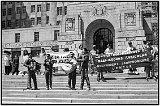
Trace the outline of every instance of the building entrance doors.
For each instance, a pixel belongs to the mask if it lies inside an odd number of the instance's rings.
[[[94,34],[93,39],[93,44],[96,45],[96,46],[100,53],[104,53],[105,49],[106,49],[108,44],[110,44],[112,49],[113,49],[113,34],[111,30],[107,28],[102,28],[98,29]]]

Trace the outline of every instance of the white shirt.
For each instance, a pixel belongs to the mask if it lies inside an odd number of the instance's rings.
[[[96,55],[96,51],[95,50],[91,50],[90,52],[92,55]]]
[[[27,55],[25,56],[23,56],[23,62],[24,62],[30,57]]]
[[[11,57],[9,55],[5,55],[4,58],[4,62],[5,66],[10,66]]]
[[[105,54],[112,53],[114,52],[113,49],[106,48],[108,49],[105,50]]]
[[[71,59],[70,63],[74,64],[78,64],[77,63],[76,59]]]
[[[77,50],[78,54],[78,58],[79,57],[82,55],[83,51],[84,50],[79,49]]]

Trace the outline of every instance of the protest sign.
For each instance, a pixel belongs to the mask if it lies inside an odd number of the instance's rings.
[[[144,67],[149,65],[152,63],[149,60],[150,57],[146,52],[134,51],[135,52],[120,54],[121,53],[117,54],[109,54],[97,55],[93,56],[93,59],[96,66],[97,64],[97,68],[98,67],[106,68],[112,70],[127,69],[131,68]]]
[[[53,64],[53,67],[61,67],[62,70],[65,71],[66,74],[70,73],[72,68],[72,65],[69,63],[70,59],[70,52],[66,52],[62,53],[49,53],[52,58],[53,56],[53,60],[56,62]]]

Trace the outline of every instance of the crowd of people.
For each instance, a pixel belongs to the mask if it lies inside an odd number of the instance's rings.
[[[76,71],[78,66],[79,71],[80,76],[81,74],[81,80],[80,89],[83,90],[84,83],[84,79],[86,81],[87,85],[87,89],[89,90],[91,89],[90,84],[89,78],[88,74],[91,73],[91,75],[95,73],[97,73],[97,81],[100,82],[100,80],[105,81],[103,74],[103,68],[97,68],[94,63],[93,56],[95,56],[97,54],[110,54],[114,53],[113,48],[112,50],[110,43],[109,45],[108,43],[107,48],[103,53],[98,52],[101,51],[95,46],[97,45],[93,45],[93,49],[90,51],[89,51],[81,45],[80,45],[78,50],[74,51],[71,51],[67,48],[64,49],[64,52],[69,52],[70,55],[68,63],[69,63],[73,66],[68,74],[68,85],[69,89],[73,90],[77,89],[75,88],[76,82],[76,76],[77,72]],[[46,54],[44,49],[43,48],[40,54],[40,57],[45,57],[44,62],[40,63],[36,62],[32,57],[31,53],[27,53],[29,52],[26,50],[24,50],[23,55],[23,64],[27,69],[28,70],[27,73],[28,78],[27,79],[27,88],[25,89],[32,89],[31,84],[31,79],[33,79],[34,86],[33,90],[39,90],[37,84],[36,74],[37,70],[44,70],[43,72],[45,77],[46,83],[46,88],[47,90],[52,89],[52,76],[55,69],[53,66],[54,62],[55,63],[54,59],[49,55],[51,54]],[[150,42],[144,41],[144,44],[141,50],[142,51],[144,51],[151,57],[149,58],[152,63],[150,66],[147,66],[145,67],[146,77],[147,80],[151,78],[152,76],[155,80],[157,76],[155,74],[153,68],[155,65],[155,59],[159,60],[158,59],[157,57],[158,53],[158,50],[154,50],[156,49],[152,47]],[[19,73],[19,59],[18,55],[15,55],[14,59],[13,57],[13,61],[11,61],[10,54],[8,54],[4,57],[5,63],[5,75],[9,75],[9,73],[12,73],[13,76],[16,73],[17,76],[20,73],[24,74],[24,71],[20,71]],[[131,52],[137,50],[132,44],[132,42],[128,42],[128,46],[125,52]],[[128,70],[132,71],[136,71],[136,68],[131,68]],[[11,69],[11,65],[12,67],[12,72]]]

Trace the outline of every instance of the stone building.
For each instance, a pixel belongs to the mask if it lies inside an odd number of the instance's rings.
[[[156,2],[2,2],[2,49],[12,51],[12,55],[17,54],[22,54],[22,51],[26,49],[32,53],[35,57],[40,51],[42,47],[48,52],[52,50],[56,52],[60,52],[67,47],[71,50],[77,49],[81,45],[82,45],[90,50],[92,49],[92,45],[96,45],[97,47],[102,49],[102,51],[106,49],[107,44],[111,44],[115,52],[121,52],[125,50],[128,44],[128,41],[132,41],[134,46],[136,46],[137,49],[142,47],[143,40],[148,40],[158,45],[157,37],[158,39],[158,1]]]

